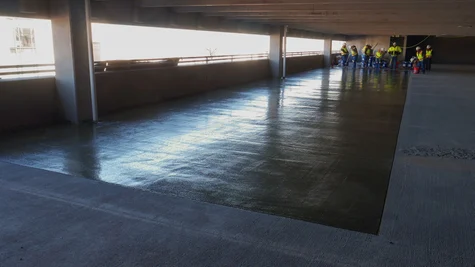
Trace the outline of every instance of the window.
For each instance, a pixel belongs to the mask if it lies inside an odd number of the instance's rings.
[[[54,64],[53,42],[51,25],[51,21],[39,19],[29,19],[9,17],[4,17],[0,16],[0,77],[2,80],[29,77],[49,76],[54,75]]]
[[[288,37],[287,40],[287,52],[291,53],[294,52],[300,52],[315,51],[322,52],[323,50],[323,45],[324,41],[319,39],[310,39],[300,38]]]
[[[93,41],[100,44],[100,60],[118,60],[141,59],[164,58],[210,56],[255,54],[266,53],[269,49],[269,36],[265,35],[260,35],[205,31],[136,26],[112,24],[92,23],[92,29]]]
[[[16,53],[24,51],[26,49],[36,49],[35,36],[35,32],[33,28],[26,28],[16,27],[14,31],[14,45],[11,50],[12,53]]]
[[[99,42],[93,42],[93,53],[94,61],[100,61],[101,59],[101,43]]]

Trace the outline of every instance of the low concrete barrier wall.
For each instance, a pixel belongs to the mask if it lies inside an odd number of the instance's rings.
[[[137,70],[97,73],[96,78],[98,108],[101,116],[117,110],[161,102],[166,100],[237,85],[270,78],[269,60],[251,61],[177,67],[143,70]],[[62,122],[64,117],[62,113],[57,95],[54,77],[0,81],[0,132],[47,125]],[[288,74],[306,71],[323,67],[323,56],[294,57],[287,59]]]
[[[323,68],[324,64],[324,59],[323,55],[315,55],[317,56],[313,56],[293,57],[287,58],[287,74],[292,74],[311,70],[316,69]]]
[[[0,132],[10,131],[12,130],[52,124],[61,121],[61,117],[59,109],[59,104],[55,88],[55,77],[48,77],[46,78],[25,79],[0,81]]]
[[[269,78],[270,76],[270,69],[268,60],[261,60],[257,61],[252,61],[176,67],[145,70],[137,70],[103,73],[96,74],[96,79],[97,95],[99,114],[102,115],[118,110],[148,104],[157,103],[165,100],[217,89]]]

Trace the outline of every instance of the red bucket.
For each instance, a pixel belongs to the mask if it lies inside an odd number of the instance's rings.
[[[420,68],[416,66],[414,66],[413,71],[414,74],[419,74],[420,70]]]

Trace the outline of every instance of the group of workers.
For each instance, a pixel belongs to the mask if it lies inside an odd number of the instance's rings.
[[[418,46],[416,49],[416,55],[417,65],[420,70],[424,74],[426,70],[431,72],[432,59],[433,51],[431,46],[427,44],[426,51],[422,50],[422,48]]]
[[[402,49],[395,41],[387,51],[383,48],[381,48],[375,52],[373,47],[368,44],[363,47],[362,52],[362,64],[364,68],[366,68],[374,65],[377,69],[382,68],[383,58],[387,52],[390,57],[390,61],[389,68],[393,70],[397,68],[397,60],[399,56],[402,52]],[[424,74],[426,69],[430,71],[431,67],[433,51],[429,44],[424,52],[420,47],[416,47],[417,63],[417,67],[418,65]],[[341,54],[342,66],[348,66],[350,61],[354,62],[353,63],[353,68],[356,68],[357,61],[359,56],[359,52],[356,46],[352,45],[349,50],[346,43],[344,43],[341,49]]]

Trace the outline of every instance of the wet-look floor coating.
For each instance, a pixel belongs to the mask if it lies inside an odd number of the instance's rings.
[[[381,72],[369,70],[318,70],[289,77],[284,81],[265,81],[211,92],[103,117],[98,125],[60,126],[22,132],[2,137],[0,143],[0,160],[107,182],[154,191],[160,193],[302,220],[368,233],[376,234],[379,228],[408,84],[408,74],[403,72]]]

